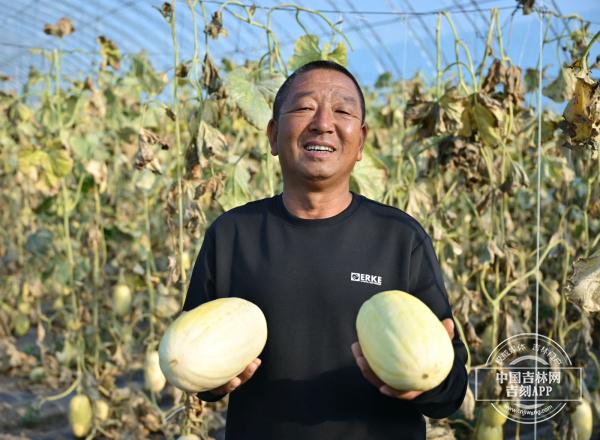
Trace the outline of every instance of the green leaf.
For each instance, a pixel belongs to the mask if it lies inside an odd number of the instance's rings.
[[[47,254],[51,250],[53,243],[53,234],[50,230],[44,229],[39,229],[34,233],[28,236],[26,240],[25,247],[27,251],[37,256],[41,256]]]
[[[333,61],[343,66],[347,66],[347,48],[344,43],[340,41],[337,45],[333,52],[326,54],[325,59]]]
[[[70,280],[70,271],[69,262],[65,259],[61,259],[54,267],[52,278],[58,283],[62,285],[68,285]]]
[[[390,87],[392,84],[392,80],[393,80],[391,72],[387,72],[382,73],[377,79],[375,83],[375,87],[377,88],[381,88]]]
[[[271,110],[267,101],[256,83],[252,81],[244,69],[236,69],[228,74],[225,80],[225,84],[228,95],[228,100],[239,108],[242,112],[244,116],[252,125],[261,130],[265,129],[271,116]]]
[[[206,158],[214,155],[221,160],[225,160],[227,151],[227,139],[218,129],[209,124],[204,121],[200,121],[198,128],[196,139],[198,158],[199,161],[201,157],[201,152]]]
[[[362,156],[362,160],[355,165],[351,178],[354,185],[361,194],[369,198],[376,200],[381,200],[383,196],[387,180],[387,170],[385,164],[378,158],[374,155],[371,149],[365,146]]]
[[[48,154],[48,157],[50,161],[50,165],[52,173],[57,177],[63,177],[69,174],[73,167],[73,161],[66,150],[60,149],[51,149]]]
[[[240,206],[250,201],[250,191],[248,185],[250,178],[250,174],[246,166],[244,166],[242,161],[231,164],[228,164],[225,168],[225,175],[229,176],[226,181],[223,193],[219,198],[218,201],[226,212],[227,211],[237,206]]]
[[[497,127],[497,121],[493,113],[487,107],[476,102],[472,108],[473,119],[477,128],[482,141],[489,146],[497,146],[501,141],[500,133]]]
[[[307,63],[318,60],[329,60],[345,66],[347,65],[347,50],[346,46],[343,42],[339,42],[333,51],[330,51],[331,45],[328,43],[324,44],[322,49],[319,48],[319,38],[315,35],[304,35],[296,40],[294,52],[288,63],[289,70],[295,70]]]
[[[277,74],[272,75],[268,74],[264,74],[263,78],[256,82],[256,87],[264,97],[268,100],[274,100],[276,94],[278,90],[283,83],[285,79],[283,75]]]
[[[319,38],[314,35],[303,35],[296,40],[295,45],[294,52],[288,63],[288,68],[293,71],[305,64],[313,61],[321,59],[321,52],[319,48]]]
[[[139,176],[136,181],[135,186],[140,190],[146,192],[150,192],[152,189],[157,179],[155,174],[148,170],[144,169],[139,172]]]
[[[59,180],[58,179],[67,175],[71,172],[73,166],[73,162],[66,150],[62,149],[60,141],[48,141],[50,146],[45,150],[41,150],[27,149],[22,151],[19,156],[18,170],[26,174],[35,171],[31,168],[40,168],[42,172],[34,174],[37,178],[34,184],[37,189],[46,192],[50,192],[58,187]]]
[[[168,79],[164,73],[160,73],[155,71],[145,52],[141,52],[133,56],[131,60],[131,72],[137,79],[145,92],[149,93],[151,95],[156,95],[160,94],[168,82]]]
[[[23,150],[19,156],[19,163],[18,167],[19,171],[26,173],[32,167],[40,166],[48,161],[48,155],[45,151],[41,150],[37,150],[27,149],[28,150]]]
[[[543,95],[548,97],[555,102],[560,103],[567,101],[571,98],[575,90],[576,79],[571,69],[567,68],[561,67],[559,74],[555,80],[542,89]]]
[[[93,157],[93,147],[91,143],[87,141],[87,136],[73,135],[70,139],[70,145],[73,152],[76,158],[82,161],[87,161]]]

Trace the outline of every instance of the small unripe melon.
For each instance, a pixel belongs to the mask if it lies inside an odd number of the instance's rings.
[[[90,400],[86,395],[78,394],[71,399],[69,405],[69,421],[73,434],[77,437],[84,437],[90,432],[93,422],[93,417],[92,406]]]
[[[120,316],[124,316],[128,314],[131,306],[132,298],[131,290],[127,285],[123,284],[119,284],[114,287],[113,292],[113,309],[116,315]]]
[[[492,426],[482,423],[477,425],[475,432],[475,440],[504,440],[503,430],[503,425],[496,426]]]
[[[508,402],[503,402],[501,403],[497,403],[495,408],[491,403],[484,406],[481,416],[482,422],[490,426],[501,426],[505,423],[507,419],[506,414],[508,410],[509,404]]]
[[[94,401],[94,415],[97,420],[101,422],[108,420],[110,412],[110,407],[106,401],[102,399]]]
[[[576,440],[589,440],[591,437],[593,429],[593,418],[591,405],[586,400],[582,400],[571,414],[570,419],[576,434]]]
[[[159,352],[155,350],[153,351],[149,351],[146,355],[144,366],[144,376],[145,388],[153,392],[158,393],[163,389],[166,383],[166,379],[159,365]]]

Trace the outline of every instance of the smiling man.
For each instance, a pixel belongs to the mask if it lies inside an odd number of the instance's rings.
[[[226,440],[360,440],[425,439],[424,415],[437,418],[447,417],[459,408],[467,389],[466,350],[455,332],[445,287],[430,237],[415,219],[401,210],[372,201],[350,191],[350,176],[356,161],[360,162],[367,132],[364,98],[356,79],[344,68],[332,62],[316,61],[301,67],[286,80],[277,94],[268,131],[272,154],[279,157],[283,179],[283,192],[275,197],[252,202],[221,215],[208,229],[192,274],[184,311],[219,297],[239,296],[258,304],[267,317],[269,336],[264,351],[240,375],[221,387],[199,395],[205,400],[215,401],[230,393],[226,432]],[[426,392],[393,389],[383,383],[370,368],[356,340],[355,319],[361,304],[379,291],[394,289],[406,291],[421,299],[441,319],[453,343],[456,358],[450,374],[438,387]]]

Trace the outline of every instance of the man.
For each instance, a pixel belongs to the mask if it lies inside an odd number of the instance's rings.
[[[261,308],[267,318],[269,337],[263,353],[237,377],[217,389],[199,395],[205,400],[214,401],[230,393],[226,432],[226,440],[356,440],[425,439],[424,415],[442,419],[458,409],[466,392],[465,348],[454,331],[451,310],[430,238],[416,220],[402,211],[373,201],[349,191],[349,177],[356,162],[360,160],[367,132],[363,94],[354,77],[343,67],[331,62],[319,61],[306,64],[291,75],[278,91],[268,131],[272,154],[279,157],[283,179],[283,193],[271,198],[252,202],[223,214],[209,227],[193,271],[184,311],[217,297],[236,296],[250,300]],[[395,390],[383,384],[369,367],[356,341],[355,318],[362,303],[377,292],[392,289],[404,290],[423,300],[444,323],[455,348],[455,363],[444,383],[429,391]]]

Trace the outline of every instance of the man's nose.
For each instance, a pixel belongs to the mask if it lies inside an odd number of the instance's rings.
[[[332,132],[334,129],[334,117],[333,113],[330,109],[323,107],[319,107],[314,114],[310,126],[311,130],[322,132]]]

